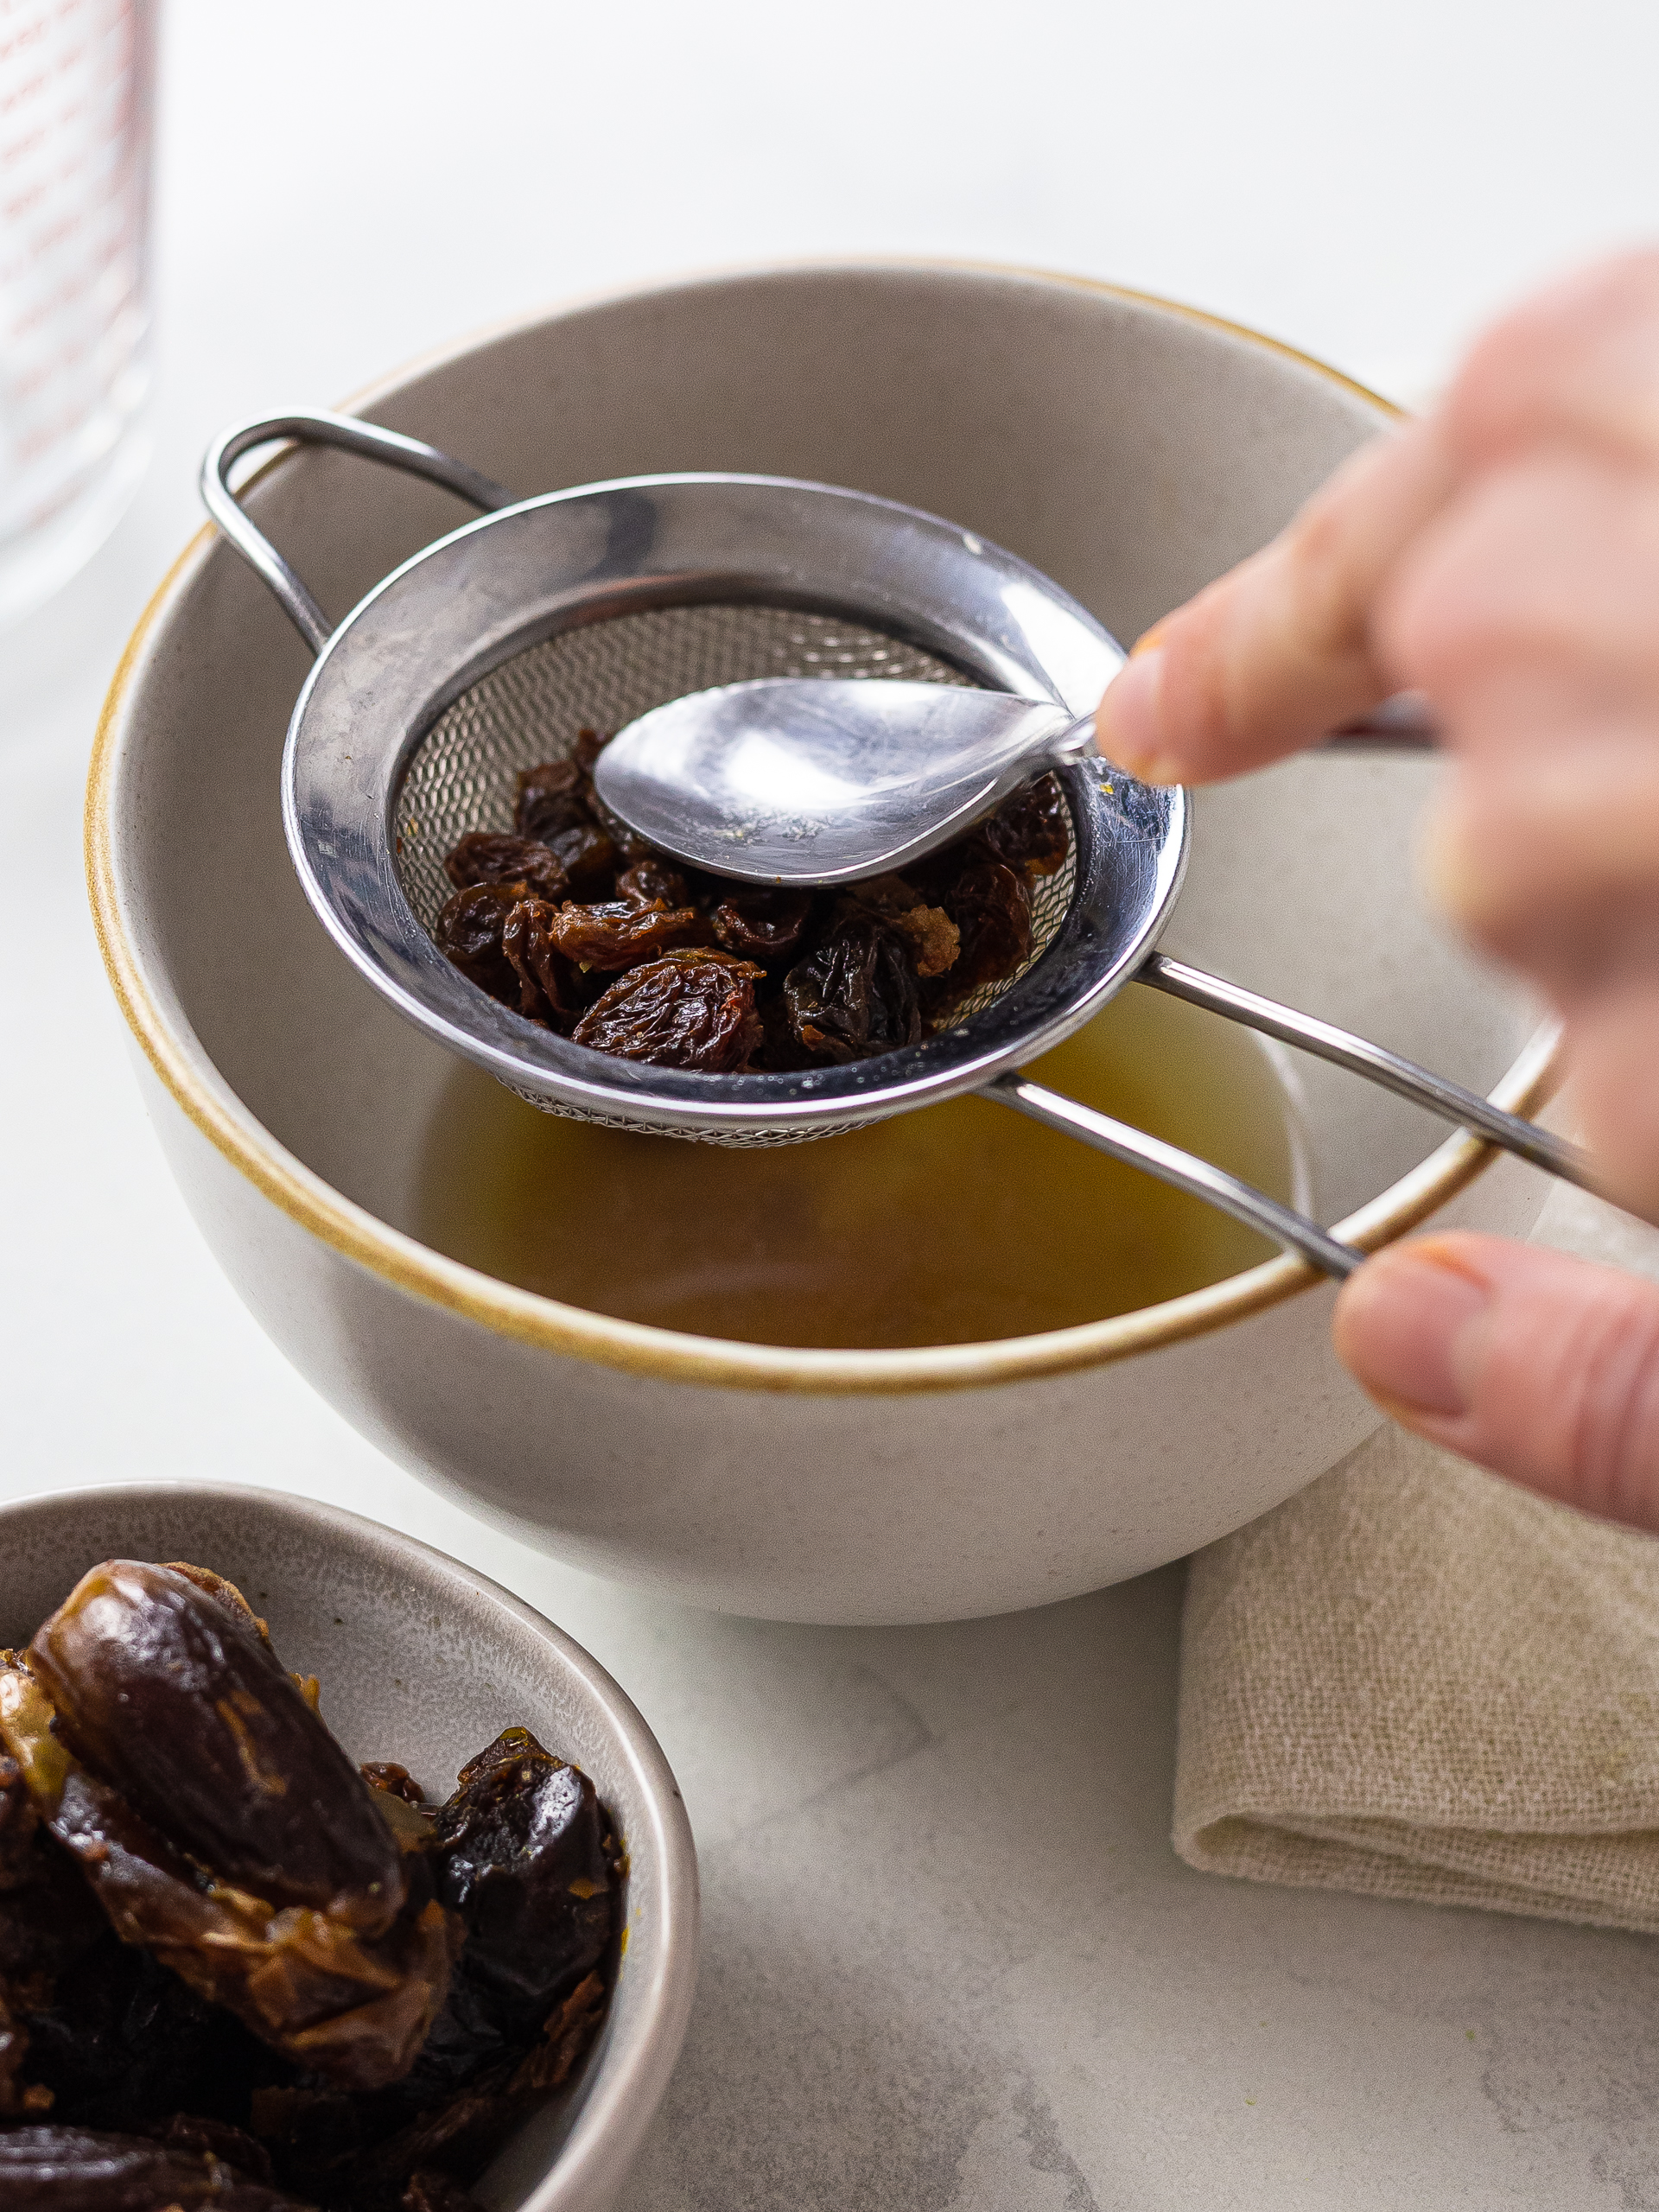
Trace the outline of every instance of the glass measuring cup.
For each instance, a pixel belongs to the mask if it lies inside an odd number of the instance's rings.
[[[147,245],[156,0],[0,0],[0,626],[40,606],[90,557],[125,511],[149,457],[145,410],[149,390]]]

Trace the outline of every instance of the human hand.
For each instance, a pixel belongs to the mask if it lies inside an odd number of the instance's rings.
[[[1107,694],[1096,724],[1103,752],[1149,780],[1203,782],[1268,763],[1403,689],[1427,693],[1446,733],[1452,768],[1431,824],[1427,870],[1437,899],[1478,944],[1529,976],[1560,1010],[1580,1110],[1609,1190],[1659,1220],[1659,252],[1649,251],[1560,284],[1502,321],[1477,344],[1442,404],[1424,420],[1375,442],[1334,476],[1278,540],[1154,627]],[[1659,1529],[1659,1290],[1608,1271],[1490,1240],[1457,1236],[1393,1247],[1352,1277],[1337,1306],[1338,1350],[1361,1381],[1402,1421],[1515,1478],[1596,1510]]]

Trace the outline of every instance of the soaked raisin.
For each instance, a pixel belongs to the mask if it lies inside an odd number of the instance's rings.
[[[646,907],[658,903],[670,908],[683,908],[691,903],[686,874],[662,857],[655,855],[635,862],[618,875],[615,886],[616,897],[627,903]]]
[[[922,1030],[917,971],[908,943],[881,917],[866,908],[849,905],[820,944],[789,971],[785,993],[792,1032],[803,1049],[818,1060],[841,1064],[918,1042]]]
[[[583,770],[569,760],[537,765],[518,773],[516,779],[515,827],[520,837],[548,842],[552,834],[591,823],[586,798],[587,779]]]
[[[535,841],[508,834],[474,832],[463,837],[448,856],[444,864],[451,882],[461,889],[476,885],[519,883],[528,893],[557,903],[569,895],[569,881],[562,863],[549,847]]]
[[[909,944],[919,978],[931,978],[945,972],[956,963],[959,947],[959,931],[942,907],[924,903],[916,889],[902,877],[890,874],[851,886],[846,898],[851,904],[873,908]]]
[[[592,728],[583,727],[578,730],[572,749],[572,759],[583,775],[590,778],[598,757],[610,740],[611,733],[601,734]]]
[[[761,888],[733,890],[714,907],[710,917],[715,936],[726,949],[739,956],[769,964],[788,957],[798,946],[812,901],[810,893]]]
[[[965,861],[943,894],[941,903],[959,931],[958,957],[943,980],[943,995],[956,999],[1012,974],[1030,954],[1032,940],[1030,897],[1024,877],[982,848],[969,847]]]
[[[521,896],[516,887],[480,883],[454,893],[440,912],[435,933],[439,950],[474,982],[502,1002],[517,1007],[520,995],[519,980],[504,949],[503,935],[506,922]]]
[[[765,969],[719,950],[695,949],[677,951],[634,968],[611,986],[582,1019],[574,1033],[576,1043],[613,1055],[659,1065],[723,1073],[741,1071],[761,1041],[762,1029],[753,987]]]
[[[549,925],[554,944],[565,958],[580,966],[612,974],[626,970],[670,950],[707,941],[708,924],[694,908],[670,909],[657,902],[645,907],[620,900],[586,906],[567,904],[553,917]]]
[[[775,989],[767,992],[758,1001],[762,1027],[762,1039],[752,1056],[750,1066],[755,1072],[797,1071],[821,1065],[820,1061],[801,1044],[793,1029],[784,990]]]
[[[503,950],[520,984],[519,1011],[556,1029],[568,1029],[580,1012],[582,1001],[576,978],[557,949],[553,931],[558,910],[544,899],[522,899],[512,906],[503,928]]]
[[[1058,778],[1050,772],[1011,793],[981,827],[978,835],[996,858],[1034,880],[1054,874],[1062,865],[1069,850],[1071,824],[1069,809]]]
[[[566,872],[571,893],[579,898],[591,899],[610,891],[622,855],[611,836],[592,821],[584,821],[550,833],[547,842]]]
[[[1060,868],[1070,849],[1071,818],[1062,785],[1051,772],[1010,795],[970,836],[907,868],[833,893],[739,884],[673,861],[621,822],[599,798],[592,777],[607,735],[582,728],[569,759],[528,768],[518,777],[517,838],[474,832],[446,861],[453,880],[480,892],[522,885],[525,901],[513,920],[486,902],[446,906],[436,932],[442,949],[492,995],[595,1048],[665,1065],[773,1071],[852,1061],[918,1041],[931,1015],[1015,972],[1032,948],[1031,884]],[[756,963],[763,992],[702,1035],[708,1001],[730,987],[675,969],[655,980],[628,1016],[606,979],[661,963],[665,956],[716,947],[737,963]],[[563,872],[563,893],[547,892],[553,871]]]

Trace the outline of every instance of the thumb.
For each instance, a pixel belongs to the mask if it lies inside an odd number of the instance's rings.
[[[1351,458],[1313,497],[1278,538],[1154,626],[1105,691],[1095,723],[1102,754],[1147,781],[1205,782],[1260,766],[1308,743],[1396,688],[1373,647],[1373,621],[1380,595],[1396,563],[1442,508],[1455,486],[1443,429],[1431,418],[1375,441]]]
[[[1404,1426],[1528,1487],[1598,1516],[1659,1533],[1659,1286],[1554,1252],[1473,1235],[1454,1234],[1425,1238],[1382,1250],[1351,1277],[1338,1301],[1332,1331],[1338,1353],[1359,1382]]]

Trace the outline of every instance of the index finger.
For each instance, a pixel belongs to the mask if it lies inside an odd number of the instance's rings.
[[[1202,783],[1241,772],[1300,749],[1398,689],[1376,655],[1371,616],[1385,576],[1404,547],[1446,501],[1454,474],[1440,428],[1432,419],[1382,435],[1356,454],[1314,495],[1281,536],[1153,627],[1107,690],[1096,720],[1101,753],[1145,781]]]

